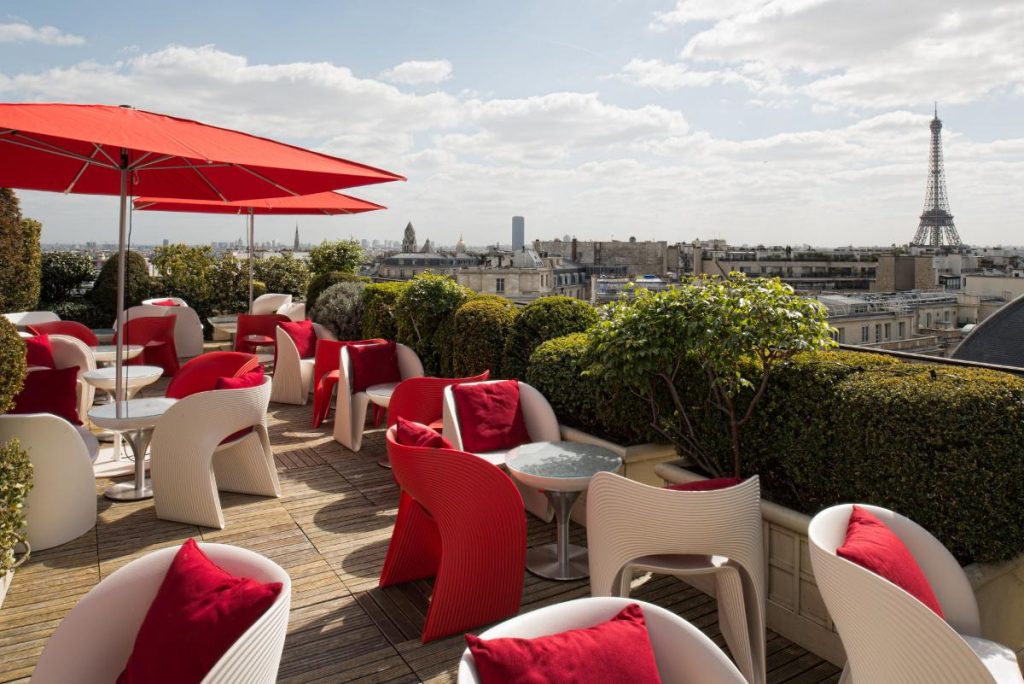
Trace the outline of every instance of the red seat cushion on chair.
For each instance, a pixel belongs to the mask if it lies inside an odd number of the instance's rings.
[[[301,359],[313,358],[315,356],[317,337],[312,321],[306,320],[294,322],[283,322],[279,323],[279,327],[284,330],[294,343]]]
[[[152,305],[169,307],[173,307],[180,306],[176,302],[170,299],[163,299],[165,300],[151,301]]]
[[[941,607],[927,578],[912,554],[900,538],[876,516],[864,508],[853,506],[844,543],[836,549],[836,554],[867,569],[902,588],[944,618]]]
[[[688,483],[668,485],[665,489],[680,491],[711,491],[733,487],[744,481],[740,478],[728,477],[724,477],[688,482]]]
[[[375,344],[350,346],[346,348],[349,354],[352,389],[353,393],[361,392],[371,386],[401,381],[401,376],[398,364],[396,345],[393,341]]]
[[[398,417],[395,438],[397,443],[406,446],[438,448],[453,449],[451,442],[433,429],[425,425]]]
[[[51,343],[48,335],[43,334],[30,337],[24,338],[26,349],[26,362],[28,366],[38,366],[53,369],[55,365]]]
[[[636,603],[629,605],[608,621],[589,627],[530,639],[518,638],[500,638],[484,640],[470,634],[465,635],[481,684],[502,684],[513,682],[528,684],[591,684],[595,682],[606,684],[658,684],[660,679],[642,608]]]
[[[22,391],[15,397],[15,406],[9,411],[13,414],[50,413],[61,417],[76,425],[83,425],[78,414],[77,383],[78,365],[66,368],[37,370],[27,373]]]
[[[469,452],[480,453],[512,448],[531,441],[520,402],[518,381],[513,380],[453,385],[452,390],[464,449]]]
[[[190,538],[182,546],[172,562],[140,627],[125,668],[117,679],[118,684],[199,683],[236,640],[274,603],[282,588],[281,583],[261,583],[249,578],[234,576],[210,561],[194,541]]]

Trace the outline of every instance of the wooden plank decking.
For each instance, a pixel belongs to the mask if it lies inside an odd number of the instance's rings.
[[[330,424],[319,430],[309,428],[309,407],[271,406],[270,429],[283,489],[280,500],[224,493],[225,530],[210,530],[156,519],[152,502],[114,503],[98,495],[99,519],[94,530],[61,547],[37,553],[17,572],[0,614],[0,682],[27,681],[47,639],[76,601],[101,579],[129,561],[155,549],[180,543],[189,537],[244,546],[272,558],[289,572],[293,582],[291,618],[279,676],[281,682],[453,682],[464,643],[460,635],[423,645],[419,640],[431,585],[424,581],[382,590],[376,586],[396,512],[397,493],[389,471],[375,464],[384,447],[382,431],[369,432],[358,455],[346,450],[330,438]],[[650,579],[633,594],[683,615],[721,644],[714,600],[675,579],[661,577]],[[812,684],[838,681],[837,668],[770,632],[768,643],[769,683]],[[522,610],[588,595],[587,581],[555,582],[526,574]],[[555,528],[530,518],[530,545],[552,541]],[[98,494],[111,481],[97,480]],[[575,533],[582,542],[585,532],[577,527]]]

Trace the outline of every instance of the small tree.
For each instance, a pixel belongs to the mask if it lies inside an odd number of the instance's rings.
[[[600,323],[589,331],[591,344],[590,371],[606,380],[625,385],[650,406],[652,428],[714,476],[730,471],[738,478],[741,472],[741,428],[750,420],[776,367],[798,352],[832,346],[825,308],[815,301],[795,294],[793,289],[776,278],[748,278],[737,272],[725,278],[701,278],[664,292],[637,290],[632,300],[624,298],[606,307]],[[696,413],[703,410],[719,411],[727,423],[731,459],[713,452],[697,429]],[[694,367],[708,382],[701,388],[681,387],[679,381]],[[662,416],[666,395],[673,414]]]
[[[372,280],[367,277],[355,275],[351,273],[345,273],[338,271],[333,271],[326,273],[318,273],[311,278],[305,297],[306,308],[309,312],[315,307],[318,297],[328,288],[335,284],[343,282],[361,282],[368,283]]]
[[[266,284],[268,292],[290,294],[296,297],[303,297],[309,284],[310,276],[310,271],[305,261],[294,257],[290,253],[254,260],[254,278]]]
[[[21,311],[35,309],[39,301],[40,287],[40,237],[41,223],[22,217],[18,198],[10,188],[0,188],[0,311]]]
[[[9,570],[15,566],[14,547],[26,540],[24,499],[32,488],[32,467],[26,451],[20,447],[17,438],[0,444],[0,578],[4,577]],[[25,346],[14,325],[5,319],[0,318],[0,413],[4,413],[14,405],[14,398],[21,390],[26,372]]]
[[[360,340],[362,330],[363,294],[366,284],[362,282],[340,282],[329,287],[320,294],[311,313],[311,319],[327,328],[340,340]]]
[[[100,316],[107,321],[113,322],[116,315],[116,304],[118,256],[115,252],[103,265],[90,293],[89,298]],[[149,298],[152,292],[152,280],[148,273],[146,261],[138,252],[128,251],[126,261],[124,305],[126,308],[140,304],[142,300]]]
[[[597,311],[588,302],[565,296],[550,296],[536,299],[521,310],[507,338],[502,365],[502,372],[505,377],[514,378],[524,378],[531,355],[540,344],[550,339],[588,330],[598,319]]]
[[[447,276],[428,273],[423,273],[413,278],[400,297],[396,306],[398,341],[413,348],[420,357],[427,375],[436,375],[440,374],[442,353],[438,332],[444,338],[451,329],[446,325],[458,308],[474,294]]]
[[[489,370],[492,378],[502,377],[501,363],[505,345],[519,311],[511,300],[495,295],[482,295],[470,299],[456,311],[452,319],[453,336],[451,342],[453,376],[470,376]]]
[[[364,339],[380,338],[390,340],[397,340],[398,328],[396,310],[398,301],[408,285],[408,281],[401,282],[385,282],[369,284],[363,291],[363,312],[362,335]]]
[[[321,274],[336,271],[344,273],[355,273],[364,258],[364,253],[359,243],[354,240],[336,240],[323,242],[311,250],[309,254],[310,270],[315,274]]]
[[[75,252],[60,251],[43,253],[41,264],[41,301],[46,305],[50,306],[60,304],[71,300],[76,294],[77,289],[85,282],[91,280],[94,276],[94,269],[92,261],[87,255]]]
[[[179,243],[158,247],[154,251],[153,264],[160,275],[163,288],[161,295],[168,295],[182,298],[194,308],[202,310],[214,295],[210,275],[216,261],[212,248],[208,245],[194,246]]]

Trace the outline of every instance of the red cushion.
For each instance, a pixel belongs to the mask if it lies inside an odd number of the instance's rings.
[[[315,357],[317,337],[312,321],[305,320],[296,322],[281,322],[279,325],[293,341],[298,351],[299,357],[303,359]]]
[[[438,448],[453,449],[452,443],[433,429],[425,425],[398,417],[397,421],[396,436],[397,443],[408,446]]]
[[[909,550],[898,536],[871,512],[858,506],[853,506],[844,543],[836,550],[836,554],[869,570],[902,588],[933,610],[939,617],[944,617],[941,607],[925,575]]]
[[[281,583],[261,583],[249,578],[233,576],[209,560],[193,540],[189,539],[181,547],[171,564],[141,625],[125,668],[117,680],[118,684],[198,683],[236,640],[273,604],[282,587]]]
[[[743,481],[741,478],[727,477],[688,482],[683,484],[676,484],[665,486],[666,489],[681,491],[710,491],[728,488],[738,485]]]
[[[15,406],[9,413],[16,414],[41,413],[50,413],[63,418],[75,425],[82,425],[78,412],[78,401],[76,393],[78,366],[73,366],[68,368],[35,370],[27,374],[23,388],[15,398]]]
[[[452,390],[464,449],[469,452],[480,453],[512,448],[531,441],[525,422],[519,398],[519,385],[514,379],[501,381],[453,385]]]
[[[264,377],[264,370],[261,364],[253,370],[236,377],[218,377],[214,386],[214,390],[246,389],[259,386],[263,383]]]
[[[385,342],[376,344],[348,346],[353,393],[360,392],[371,386],[400,381],[401,377],[397,357],[397,348],[394,342]]]
[[[152,301],[151,305],[170,307],[180,306],[176,302],[170,299],[163,299],[165,300]]]
[[[465,635],[481,684],[505,684],[513,682],[527,684],[645,684],[661,682],[641,607],[634,602],[608,621],[589,627],[531,639],[503,638],[484,640],[470,634]]]
[[[41,334],[23,339],[26,345],[26,361],[28,366],[36,366],[50,368],[55,368],[55,361],[53,355],[52,346],[48,335]]]

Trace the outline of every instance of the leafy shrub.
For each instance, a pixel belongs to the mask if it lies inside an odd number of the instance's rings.
[[[211,298],[207,304],[210,315],[228,315],[248,311],[248,293],[249,273],[247,260],[237,259],[229,254],[224,254],[214,262],[208,274],[211,290]],[[253,280],[253,299],[267,292],[266,284],[261,281]],[[201,318],[205,321],[205,315],[200,313]]]
[[[0,310],[5,312],[33,310],[38,306],[40,291],[40,237],[41,223],[22,217],[18,198],[10,188],[0,188],[0,271]]]
[[[305,295],[310,279],[310,271],[305,261],[294,257],[289,253],[254,260],[254,279],[264,282],[269,292],[288,294],[301,298]]]
[[[119,258],[115,252],[103,265],[90,293],[88,299],[109,327],[116,318],[117,273]],[[152,280],[149,275],[145,259],[137,252],[127,251],[124,304],[125,308],[140,304],[142,300],[150,298],[153,288]]]
[[[13,408],[14,398],[21,390],[26,373],[25,344],[19,335],[16,326],[5,318],[0,317],[0,415]]]
[[[382,282],[368,285],[363,292],[363,322],[362,335],[364,339],[380,338],[391,340],[397,339],[398,329],[396,310],[397,303],[409,282]]]
[[[598,314],[591,305],[581,300],[563,296],[552,296],[540,298],[532,302],[521,311],[507,340],[503,356],[502,371],[506,377],[521,378],[525,376],[530,357],[538,345],[545,341],[573,333],[584,331],[597,322]]]
[[[443,339],[448,331],[445,325],[459,307],[472,296],[473,292],[457,284],[451,277],[423,272],[411,280],[399,299],[395,308],[398,332],[397,341],[407,345],[415,350],[423,364],[426,375],[435,377],[441,373]]]
[[[324,326],[341,340],[360,339],[362,330],[363,292],[367,285],[361,282],[340,282],[329,287],[318,297],[316,305],[311,314],[312,320]]]
[[[355,273],[364,258],[363,251],[359,243],[354,240],[324,241],[309,252],[310,270],[315,274],[326,274],[332,272]]]
[[[99,310],[89,301],[79,298],[74,299],[67,299],[47,307],[51,311],[57,315],[63,320],[79,322],[90,328],[108,328],[112,322],[107,315]]]
[[[305,302],[307,311],[312,311],[316,304],[318,298],[323,291],[335,284],[343,282],[362,282],[367,283],[371,282],[370,278],[356,275],[339,271],[332,271],[325,273],[318,273],[312,277],[306,292],[306,298]]]
[[[195,246],[178,243],[157,247],[154,251],[153,264],[160,276],[161,289],[159,296],[172,296],[182,298],[202,316],[215,294],[210,274],[215,267],[217,260],[211,247],[207,245]]]
[[[459,307],[452,318],[452,327],[455,332],[448,346],[451,350],[451,372],[454,377],[464,377],[481,373],[489,369],[492,377],[502,377],[501,364],[505,344],[518,314],[518,309],[509,299],[495,295],[481,295],[471,299]]]
[[[0,446],[0,577],[4,576],[15,564],[14,547],[26,540],[24,500],[33,486],[32,466],[26,451],[21,448],[17,439],[13,439]]]
[[[77,295],[78,288],[86,281],[92,280],[94,273],[92,258],[77,252],[60,251],[43,253],[41,263],[41,287],[40,298],[50,311],[56,305],[71,300]]]

